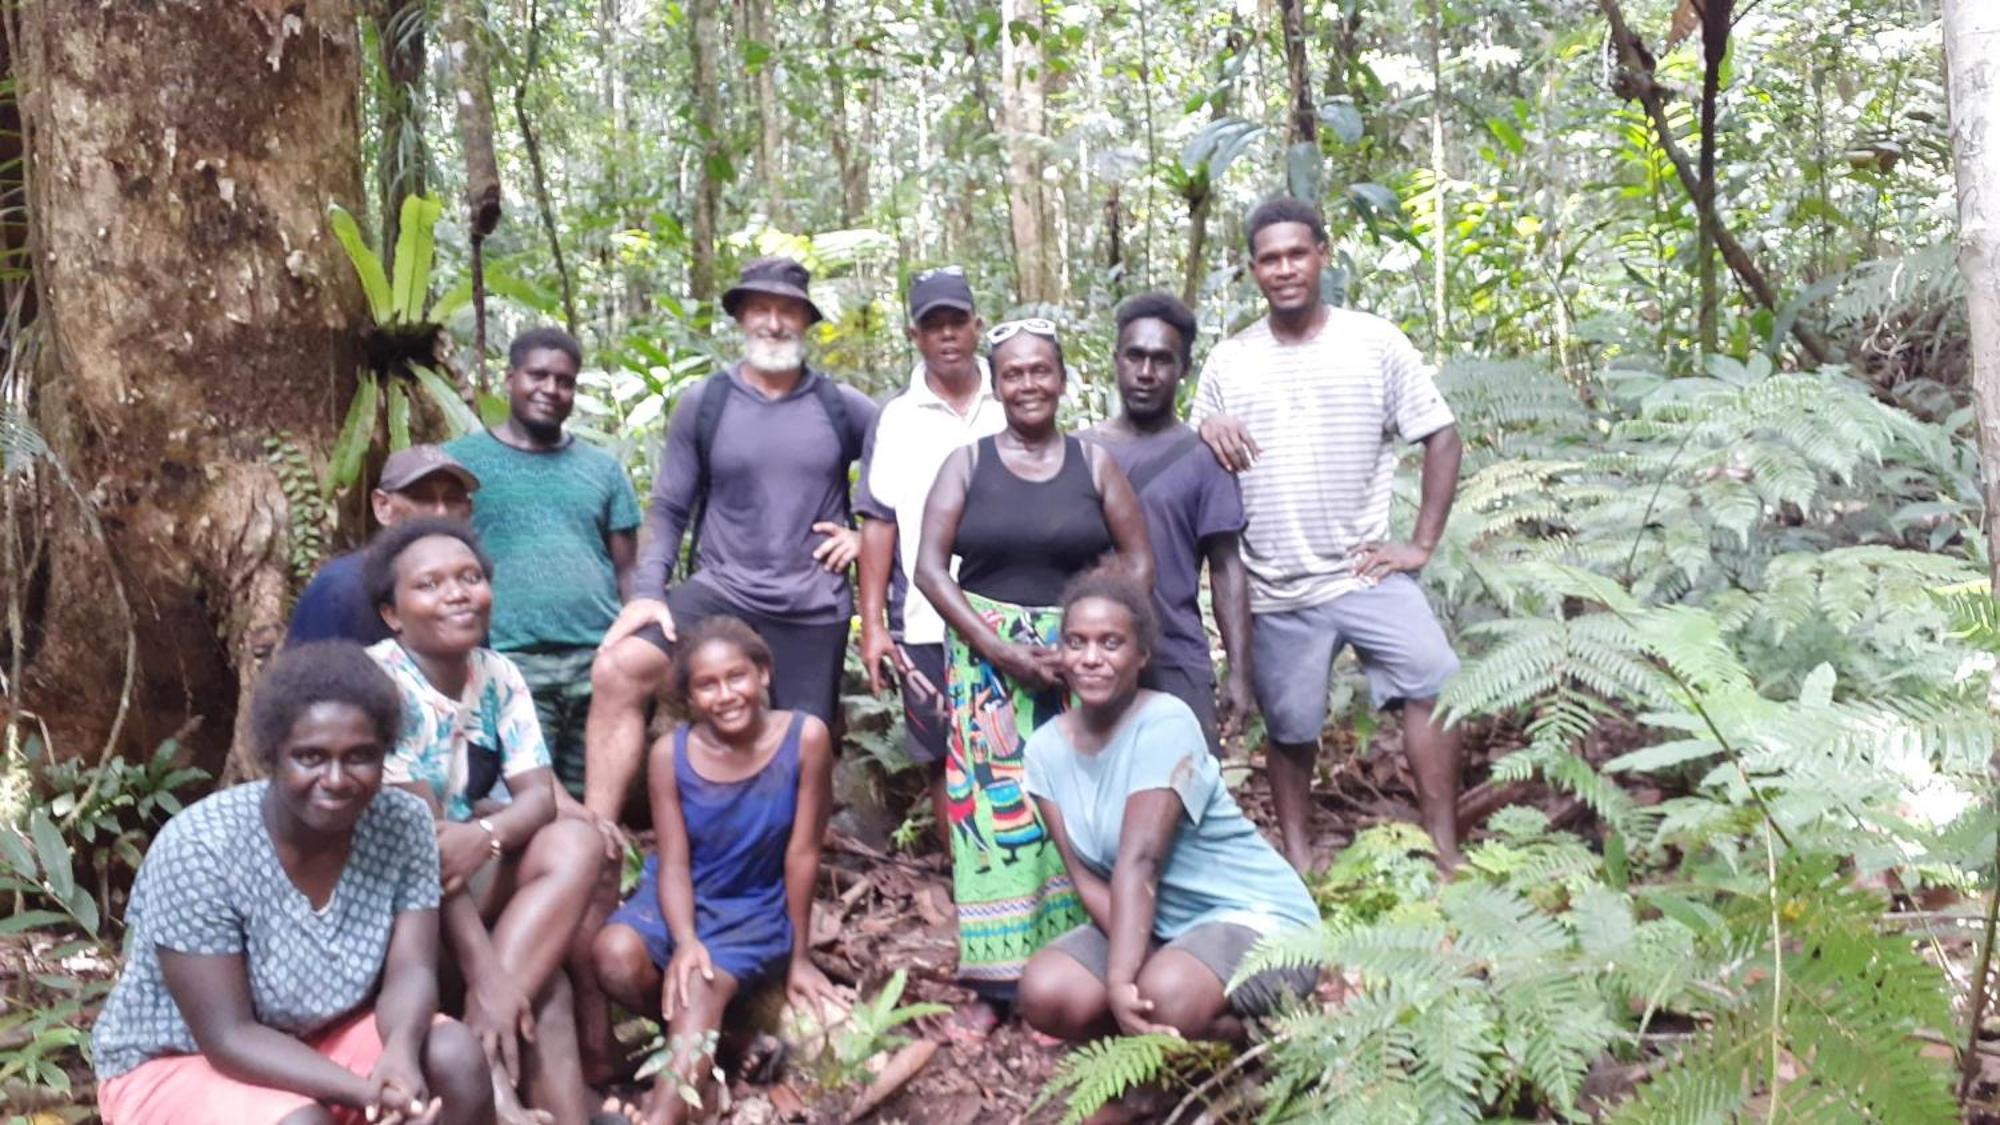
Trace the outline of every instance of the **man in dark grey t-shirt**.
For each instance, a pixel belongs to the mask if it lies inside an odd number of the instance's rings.
[[[1161,626],[1160,641],[1146,671],[1145,686],[1177,696],[1198,715],[1213,750],[1219,750],[1221,737],[1235,734],[1254,706],[1250,665],[1248,583],[1237,541],[1247,522],[1238,483],[1203,447],[1198,434],[1176,418],[1177,392],[1190,363],[1197,321],[1179,298],[1157,292],[1134,296],[1117,309],[1114,357],[1121,408],[1119,415],[1085,433],[1108,451],[1130,480],[1144,511],[1156,567],[1153,595]],[[1214,610],[1227,661],[1218,714],[1216,680],[1199,604],[1201,567],[1208,565]]]
[[[673,411],[644,526],[646,531],[625,607],[605,635],[592,669],[593,698],[586,726],[585,806],[615,822],[644,755],[644,707],[667,676],[671,644],[680,631],[713,614],[728,613],[749,623],[773,650],[772,705],[806,711],[833,725],[852,609],[848,569],[858,553],[859,538],[848,522],[849,469],[877,412],[873,401],[807,365],[806,331],[823,316],[808,296],[809,272],[790,258],[760,258],[749,263],[721,303],[744,333],[743,360],[684,393]],[[686,535],[694,535],[693,574],[669,590],[670,573]]]

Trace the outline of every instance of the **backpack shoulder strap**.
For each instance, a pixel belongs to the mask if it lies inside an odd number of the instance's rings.
[[[702,528],[705,518],[711,481],[710,469],[712,449],[722,414],[730,394],[730,378],[727,370],[708,377],[701,386],[696,407],[695,453],[697,461],[694,509],[690,521],[687,551],[687,563],[682,578],[691,575],[697,566]]]
[[[843,467],[860,458],[862,440],[856,429],[840,386],[821,371],[812,383],[814,393],[840,440]]]

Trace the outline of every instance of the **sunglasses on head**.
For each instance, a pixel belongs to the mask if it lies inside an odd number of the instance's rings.
[[[985,333],[984,342],[989,350],[1024,332],[1052,340],[1058,339],[1057,325],[1051,319],[1040,317],[1028,317],[1004,322],[996,325]]]

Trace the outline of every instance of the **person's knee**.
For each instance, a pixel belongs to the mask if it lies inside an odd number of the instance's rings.
[[[599,984],[606,994],[628,1009],[645,1012],[650,1006],[647,994],[652,990],[657,973],[641,936],[628,925],[608,925],[596,935],[591,948],[591,961]]]
[[[1104,985],[1066,953],[1044,950],[1031,959],[1017,987],[1016,1003],[1024,1022],[1041,1033],[1065,1039],[1081,1039],[1089,1036],[1105,1015]]]
[[[423,1061],[426,1079],[433,1092],[445,1097],[449,1103],[456,1104],[467,1098],[475,1100],[491,1098],[491,1080],[486,1057],[477,1039],[465,1025],[455,1020],[444,1020],[434,1024],[425,1038]]]
[[[1228,1009],[1222,985],[1206,967],[1186,957],[1167,958],[1156,955],[1143,966],[1138,981],[1141,997],[1152,1004],[1150,1018],[1154,1021],[1172,1027],[1188,1038],[1205,1037],[1214,1021]]]
[[[654,689],[665,673],[669,662],[666,654],[646,639],[629,637],[599,652],[593,661],[591,670],[592,706],[636,706]]]
[[[606,862],[602,837],[592,825],[578,818],[560,817],[539,829],[529,844],[524,860],[529,876],[554,875],[568,885],[573,885],[586,900],[596,889],[600,872]]]

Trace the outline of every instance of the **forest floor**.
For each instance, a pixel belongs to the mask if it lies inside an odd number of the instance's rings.
[[[826,852],[813,936],[816,957],[830,977],[869,998],[900,968],[908,974],[901,1004],[936,1003],[960,1009],[973,997],[955,982],[956,942],[949,877],[939,856],[892,854],[835,831]],[[929,1041],[906,1054],[925,1058],[888,1098],[860,1120],[930,1125],[1057,1122],[1061,1105],[1034,1106],[1065,1049],[1010,1020],[977,1042],[954,1041],[946,1016],[928,1016],[896,1030],[909,1041]],[[1393,727],[1375,731],[1370,752],[1356,757],[1351,732],[1330,731],[1325,766],[1315,790],[1315,847],[1323,863],[1371,824],[1414,816],[1414,796]],[[727,1121],[758,1125],[784,1121],[843,1122],[870,1076],[866,1072],[839,1090],[820,1087],[811,1060],[796,1059],[777,1082],[759,1086],[733,1076]],[[1489,725],[1470,731],[1461,820],[1475,822],[1506,804],[1535,804],[1555,822],[1588,832],[1589,815],[1577,802],[1538,785],[1493,785],[1486,779],[1492,761],[1519,746],[1519,733]],[[47,959],[58,938],[44,934],[0,936],[0,1013],[42,976],[109,978],[116,964],[91,954],[58,963]],[[95,1120],[89,1106],[90,1075],[75,1069],[78,1098],[37,1097],[27,1106],[12,1083],[0,1111],[36,1125]],[[1246,814],[1269,830],[1269,803],[1261,771],[1235,760],[1225,766]],[[1637,732],[1614,730],[1586,755],[1597,762],[1629,749]],[[1603,1076],[1614,1096],[1643,1068],[1613,1067]],[[1339,981],[1322,988],[1321,1003],[1336,1003]],[[896,1052],[884,1048],[869,1069],[878,1070]],[[1991,1067],[1982,1087],[2000,1080],[2000,1067]],[[1661,794],[1640,792],[1641,801],[1658,800]],[[87,1010],[73,1024],[87,1027]],[[0,1033],[0,1050],[13,1045]]]

